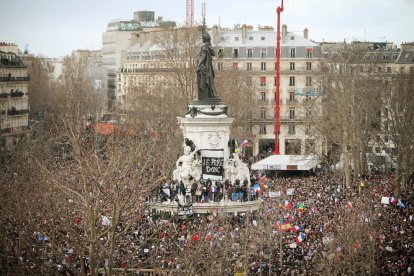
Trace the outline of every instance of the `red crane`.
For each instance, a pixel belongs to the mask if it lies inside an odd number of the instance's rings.
[[[189,27],[193,27],[194,25],[194,0],[186,0],[186,26]]]
[[[278,6],[276,10],[277,14],[277,35],[276,39],[277,43],[276,48],[276,79],[275,102],[275,145],[274,154],[279,156],[280,152],[279,144],[280,126],[280,105],[279,101],[280,93],[279,87],[280,89],[280,52],[281,54],[280,45],[280,15],[284,8],[283,7],[283,0],[281,0],[281,6]]]

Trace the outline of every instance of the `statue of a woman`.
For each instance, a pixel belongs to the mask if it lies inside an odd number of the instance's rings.
[[[198,98],[199,102],[204,99],[217,97],[214,84],[214,80],[215,76],[212,63],[212,56],[215,56],[215,53],[210,42],[212,37],[206,32],[202,35],[203,44],[204,43],[200,50],[198,57],[197,66],[197,76]]]

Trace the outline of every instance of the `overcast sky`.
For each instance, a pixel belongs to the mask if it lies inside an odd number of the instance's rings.
[[[174,20],[183,25],[185,19],[185,0],[27,0],[0,0],[0,41],[17,43],[22,50],[28,44],[29,51],[34,54],[39,54],[50,57],[56,57],[69,54],[74,49],[101,49],[102,34],[106,29],[108,22],[114,19],[132,20],[133,12],[139,10],[154,10],[156,16],[163,16],[165,20]],[[402,42],[414,41],[414,0],[286,0],[281,22],[288,25],[288,31],[295,31],[302,32],[306,26],[309,30],[309,38],[317,41],[335,41],[352,40],[391,41],[399,45]],[[276,8],[280,1],[260,0],[195,0],[195,20],[200,21],[201,17],[201,3],[205,1],[207,13],[206,19],[209,26],[221,23],[221,26],[230,27],[237,23],[245,23],[253,25],[256,29],[258,25],[275,25],[276,19]]]

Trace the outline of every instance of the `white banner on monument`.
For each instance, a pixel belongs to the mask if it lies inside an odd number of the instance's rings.
[[[209,179],[212,180],[217,180],[221,181],[223,179],[223,175],[224,169],[223,170],[224,158],[224,150],[202,150],[202,178],[205,180]]]

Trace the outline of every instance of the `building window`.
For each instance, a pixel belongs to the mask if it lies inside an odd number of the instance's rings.
[[[384,122],[384,131],[389,131],[389,129],[388,122]]]
[[[219,49],[218,52],[218,58],[223,58],[223,49]]]
[[[290,36],[290,40],[294,40],[296,38],[294,36]]]
[[[260,118],[263,120],[267,119],[266,118],[266,109],[262,108],[260,110]]]
[[[261,37],[262,42],[264,39],[265,41],[265,37]]]
[[[233,70],[237,70],[238,68],[238,64],[239,63],[235,62],[233,64]]]
[[[402,75],[405,71],[405,67],[400,67],[400,72]]]
[[[387,73],[391,73],[391,67],[387,67]]]
[[[261,124],[260,127],[260,134],[267,134],[266,125],[265,124]]]
[[[266,93],[265,92],[261,92],[261,100],[262,102],[266,102]]]
[[[266,76],[261,76],[260,79],[260,86],[263,86],[261,87],[266,86]]]
[[[277,83],[277,79],[275,75],[274,80],[274,85],[275,87]]]
[[[252,64],[253,63],[249,62],[245,65],[247,65],[247,71],[252,71]]]
[[[410,67],[410,73],[413,73],[414,71],[414,67]]]
[[[295,62],[290,62],[290,71],[295,71]]]
[[[387,143],[389,142],[389,139],[387,135],[385,136],[384,137],[384,142]]]
[[[375,147],[375,153],[379,153],[377,154],[381,153],[381,148],[379,147]]]
[[[288,125],[288,133],[291,134],[295,134],[295,125],[296,124],[292,123]]]
[[[290,120],[294,120],[295,118],[295,108],[289,108],[289,118]]]
[[[252,58],[253,54],[253,49],[247,49],[247,56],[248,58]]]
[[[267,56],[267,49],[261,49],[261,58],[266,58]]]
[[[292,75],[289,79],[289,86],[295,86],[295,77],[293,76]]]
[[[237,35],[235,38],[235,41],[239,41],[239,37]]]
[[[238,49],[233,49],[233,58],[238,58]]]
[[[313,50],[313,48],[307,48],[306,51],[306,57],[308,58],[312,58],[313,54],[312,56]]]
[[[246,81],[247,86],[252,86],[252,77],[251,76],[247,76]]]
[[[310,76],[306,76],[306,86],[311,86],[312,84],[312,77]]]
[[[295,58],[296,56],[296,49],[295,48],[291,48],[290,51],[290,58]]]
[[[223,69],[223,64],[224,63],[221,62],[217,63],[217,67],[218,71],[224,70]]]
[[[253,39],[252,35],[251,37],[250,35],[249,40],[252,41]]]
[[[309,102],[311,99],[310,92],[306,92],[305,95],[306,98],[305,99],[306,102]]]
[[[266,62],[261,62],[261,71],[266,71]]]
[[[289,94],[289,102],[295,102],[295,96],[294,92],[290,93]]]
[[[306,65],[306,69],[309,71],[313,70],[312,69],[312,62],[307,62]]]

